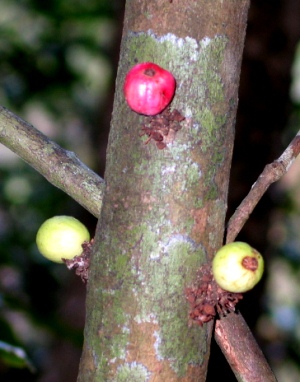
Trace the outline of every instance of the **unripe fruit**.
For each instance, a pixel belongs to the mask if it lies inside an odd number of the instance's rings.
[[[36,238],[36,244],[41,254],[45,257],[55,262],[62,263],[62,258],[67,259],[71,259],[81,254],[83,250],[81,245],[86,241],[90,241],[90,235],[86,227],[78,220],[70,216],[55,216],[45,221],[38,230]]]
[[[249,245],[242,242],[232,242],[220,248],[216,254],[212,262],[212,271],[216,282],[224,290],[235,293],[243,293],[253,288],[260,280],[262,276],[264,268],[264,262],[261,254]]]
[[[175,92],[176,82],[172,74],[156,64],[149,62],[145,62],[136,65],[129,71],[125,78],[124,89],[125,98],[131,109],[138,113],[146,115],[156,115],[163,111],[171,102]]]

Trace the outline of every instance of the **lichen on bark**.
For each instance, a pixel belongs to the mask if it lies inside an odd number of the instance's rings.
[[[232,77],[223,75],[228,61],[228,52],[232,47],[226,33],[218,34],[178,37],[173,33],[159,34],[150,27],[143,31],[130,22],[131,12],[135,12],[148,26],[150,22],[144,11],[140,11],[146,3],[130,1],[127,7],[126,19],[121,48],[120,64],[117,77],[115,101],[110,133],[105,177],[106,188],[95,240],[95,249],[92,260],[87,300],[88,312],[85,333],[84,353],[91,362],[86,364],[83,357],[80,369],[94,376],[94,381],[122,381],[125,377],[129,380],[135,380],[137,373],[145,373],[144,380],[169,381],[204,381],[209,355],[211,324],[201,328],[189,325],[185,288],[193,283],[200,265],[209,260],[213,254],[222,244],[230,164],[233,142],[233,124],[237,101],[236,86],[227,81]],[[144,118],[130,110],[125,101],[122,90],[124,79],[127,72],[136,62],[151,61],[172,72],[177,82],[177,91],[170,108],[176,108],[185,118],[173,141],[160,151],[151,140],[146,146],[140,133]]]

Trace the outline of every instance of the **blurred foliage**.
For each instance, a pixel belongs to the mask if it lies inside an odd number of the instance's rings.
[[[21,108],[29,101],[42,101],[45,106],[58,115],[65,115],[67,110],[74,112],[76,106],[78,112],[83,111],[82,116],[88,116],[87,112],[95,108],[99,91],[109,77],[110,68],[109,59],[109,46],[114,36],[115,28],[111,20],[114,14],[114,3],[110,1],[86,1],[74,0],[41,2],[30,0],[19,1],[3,0],[0,19],[0,31],[2,38],[0,42],[1,58],[0,64],[1,78],[1,98],[5,100],[8,107]]]
[[[65,147],[77,153],[85,163],[96,169],[98,155],[93,144],[92,132],[97,126],[98,109],[106,100],[108,90],[113,83],[112,54],[117,32],[116,15],[123,9],[123,1],[113,0],[51,0],[44,2],[33,0],[3,0],[1,4],[0,21],[0,103],[28,121]],[[75,381],[82,344],[83,334],[85,285],[63,266],[49,262],[38,253],[35,243],[35,235],[41,223],[51,216],[65,214],[75,216],[84,221],[93,235],[96,221],[65,194],[52,186],[36,172],[0,144],[0,380],[4,382],[29,381]]]

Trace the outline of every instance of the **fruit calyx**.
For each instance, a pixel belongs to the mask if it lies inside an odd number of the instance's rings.
[[[256,271],[258,267],[258,260],[255,258],[249,257],[251,256],[247,256],[243,258],[242,262],[242,266],[246,269],[252,271]]]
[[[152,68],[148,68],[150,69],[147,69],[144,71],[145,75],[150,76],[148,77],[153,77],[156,73],[156,71]]]

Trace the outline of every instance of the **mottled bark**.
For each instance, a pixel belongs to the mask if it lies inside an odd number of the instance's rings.
[[[237,92],[249,0],[229,1],[159,0],[127,0],[120,61],[117,79],[115,101],[107,154],[106,187],[100,219],[98,224],[87,295],[87,311],[84,346],[78,381],[205,381],[210,347],[211,325],[197,326],[189,325],[185,288],[195,281],[197,268],[210,259],[223,241],[229,174],[234,135],[234,125],[238,97]],[[131,111],[125,103],[122,90],[125,74],[132,65],[143,61],[152,61],[171,71],[177,80],[177,91],[171,107],[179,110],[186,118],[176,136],[168,137],[169,143],[160,151],[152,140],[146,145],[140,135],[144,117]]]

